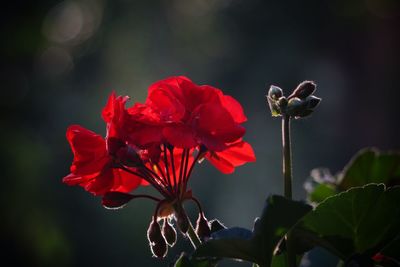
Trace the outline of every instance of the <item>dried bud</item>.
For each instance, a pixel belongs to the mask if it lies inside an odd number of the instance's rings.
[[[180,209],[176,210],[176,219],[177,225],[180,231],[184,234],[186,234],[189,228],[189,223],[190,223],[186,214],[186,213],[183,208],[178,208]]]
[[[155,242],[150,246],[153,256],[154,256],[158,258],[163,258],[166,256],[168,249],[167,245],[164,239],[161,240],[157,242]]]
[[[226,229],[226,226],[221,223],[218,219],[214,219],[209,222],[209,223],[211,227],[211,233],[213,233],[220,230]]]
[[[268,97],[274,100],[278,100],[281,96],[282,98],[283,93],[282,89],[276,86],[272,85],[271,86],[268,92]]]
[[[175,229],[168,221],[168,219],[165,219],[164,222],[162,230],[163,235],[168,245],[172,247],[175,245],[177,238],[176,230]]]
[[[209,237],[211,232],[210,229],[207,219],[204,216],[204,214],[200,213],[196,223],[196,232],[199,237],[203,240]]]
[[[316,84],[312,81],[303,81],[303,82],[299,84],[292,94],[291,97],[296,97],[302,99],[303,99],[311,95],[315,92],[316,88]]]

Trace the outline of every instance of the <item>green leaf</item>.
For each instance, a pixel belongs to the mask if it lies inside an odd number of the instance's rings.
[[[384,256],[392,258],[394,259],[399,262],[400,262],[400,236],[396,236],[398,237],[396,238],[381,250],[381,254],[386,255]]]
[[[249,231],[242,228],[236,228],[219,231],[212,235],[212,239],[205,243],[196,250],[193,257],[223,257],[235,259],[239,259],[254,262],[262,266],[270,266],[274,250],[281,238],[306,214],[311,210],[312,207],[302,202],[290,200],[282,196],[273,195],[266,200],[266,204],[260,218],[256,220],[253,232],[251,236],[248,235]]]
[[[252,262],[260,262],[256,253],[257,249],[256,244],[252,241],[253,233],[249,230],[242,228],[235,227],[222,230],[216,232],[211,235],[212,239],[201,246],[194,252],[193,257],[221,257],[244,260]]]
[[[326,199],[327,198],[336,194],[337,194],[337,190],[336,189],[333,185],[329,184],[319,184],[314,187],[312,192],[308,195],[309,200],[312,202],[319,203]]]
[[[329,198],[317,206],[315,210],[306,215],[302,220],[301,226],[294,230],[316,245],[324,247],[343,259],[345,259],[355,253],[366,254],[372,256],[381,249],[398,235],[400,230],[400,187],[394,187],[386,190],[383,184],[370,184],[363,187],[354,188]]]
[[[287,254],[288,253],[284,252],[278,255],[274,255],[272,259],[270,267],[288,267]],[[302,256],[297,256],[297,266],[300,266],[300,261],[301,263]]]
[[[268,266],[271,260],[273,252],[279,241],[304,215],[311,211],[311,206],[299,201],[290,200],[282,196],[273,195],[267,199],[263,212],[258,224],[255,225],[254,236],[254,240],[257,242],[258,252],[263,257],[263,261]]]
[[[369,148],[359,151],[344,169],[342,174],[342,178],[339,184],[339,189],[346,190],[352,187],[362,186],[371,183],[382,183],[389,185],[398,184],[400,180],[400,153],[391,153],[389,152],[383,153],[371,148]]]
[[[400,153],[390,152],[381,152],[372,148],[367,148],[360,151],[355,155],[341,172],[334,176],[327,169],[321,168],[315,169],[311,171],[310,178],[305,182],[304,186],[307,192],[308,197],[307,198],[310,202],[319,203],[328,197],[349,189],[353,187],[363,186],[370,183],[383,183],[388,186],[400,185]]]
[[[203,260],[192,259],[188,257],[185,253],[182,253],[181,255],[175,263],[174,267],[214,267],[216,266],[216,262],[213,261]]]

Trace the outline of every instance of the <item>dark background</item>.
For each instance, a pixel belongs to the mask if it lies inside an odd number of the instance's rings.
[[[1,228],[2,262],[15,266],[165,266],[184,248],[191,251],[187,241],[180,239],[177,247],[171,250],[165,262],[152,258],[146,240],[146,232],[154,207],[153,203],[143,200],[134,201],[122,210],[112,211],[102,208],[100,201],[80,188],[63,185],[61,180],[68,172],[72,156],[64,135],[68,125],[77,123],[104,135],[105,129],[100,113],[112,89],[118,93],[131,95],[133,101],[144,101],[148,86],[153,82],[174,75],[188,75],[195,83],[217,86],[240,101],[248,117],[246,140],[253,145],[258,161],[237,169],[233,176],[222,175],[206,162],[197,167],[190,182],[197,197],[203,202],[208,218],[219,217],[226,225],[252,228],[253,219],[259,215],[267,194],[282,193],[281,170],[280,120],[271,118],[264,97],[270,84],[280,85],[288,94],[301,80],[314,79],[318,85],[317,95],[324,99],[312,118],[293,122],[293,148],[296,200],[306,197],[302,185],[312,168],[324,166],[338,172],[361,147],[374,146],[386,150],[400,148],[398,117],[399,113],[400,17],[399,0],[287,1],[235,0],[114,1],[98,0],[76,1],[14,1],[2,3],[1,14],[0,106],[1,110]],[[249,264],[227,262],[224,266],[249,266]],[[195,212],[194,207],[187,205],[190,211]],[[324,253],[321,260],[329,261]]]

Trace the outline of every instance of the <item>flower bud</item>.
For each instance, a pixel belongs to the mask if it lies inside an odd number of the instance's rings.
[[[295,116],[296,119],[303,118],[308,116],[313,113],[313,110],[308,109],[304,109],[306,110],[303,110],[297,113]]]
[[[167,252],[167,247],[166,242],[161,232],[161,229],[157,221],[153,219],[148,229],[147,234],[151,250],[154,256],[158,258],[164,258]]]
[[[293,116],[297,116],[297,114],[306,109],[306,102],[296,97],[289,100],[288,105],[286,111],[288,115]]]
[[[281,116],[284,111],[285,111],[287,103],[287,99],[283,96],[280,97],[275,99],[275,98],[270,97],[270,95],[268,95],[267,98],[268,104],[271,111],[272,116],[276,117],[277,116]],[[278,95],[277,93],[274,97]],[[272,85],[271,88],[273,87]]]
[[[286,107],[288,103],[288,101],[286,97],[281,97],[279,98],[277,103],[281,110],[286,108]]]
[[[277,105],[277,101],[272,99],[273,98],[267,97],[268,104],[271,112],[271,115],[274,117],[281,116],[281,112],[278,103]]]
[[[226,229],[226,226],[221,223],[218,219],[214,219],[209,222],[209,223],[211,227],[211,233],[213,233],[220,230]]]
[[[210,229],[208,222],[202,213],[199,213],[199,216],[196,223],[196,234],[203,240],[209,237],[211,232]]]
[[[168,219],[165,219],[164,222],[162,230],[163,235],[168,245],[172,247],[175,245],[177,238],[176,230],[175,229],[168,221]]]
[[[303,99],[311,95],[315,92],[316,86],[316,84],[312,81],[303,81],[303,82],[299,84],[295,90],[293,92],[291,96],[293,97],[297,97],[298,98]]]
[[[278,100],[281,96],[282,98],[283,93],[282,89],[276,86],[272,85],[271,86],[268,92],[268,97],[274,100]]]
[[[167,245],[164,239],[155,242],[150,246],[153,256],[159,258],[163,258],[166,256],[168,249]]]
[[[312,95],[310,96],[309,96],[305,99],[306,103],[308,109],[315,109],[317,107],[321,100],[321,98],[316,97]]]
[[[178,210],[176,210],[176,219],[177,225],[180,231],[184,234],[186,234],[189,228],[189,223],[190,223],[186,214],[186,213],[183,208],[178,208]]]
[[[160,226],[157,221],[153,219],[149,226],[147,233],[148,241],[151,243],[155,243],[160,240],[165,238],[162,235]]]

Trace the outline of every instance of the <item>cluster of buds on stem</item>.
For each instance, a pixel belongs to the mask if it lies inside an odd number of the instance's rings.
[[[298,119],[306,117],[310,115],[318,105],[322,99],[313,95],[316,89],[316,84],[311,81],[304,81],[297,86],[297,87],[292,93],[292,94],[287,97],[284,96],[282,89],[276,86],[272,85],[268,92],[267,99],[271,112],[272,116],[282,116],[284,115]]]

